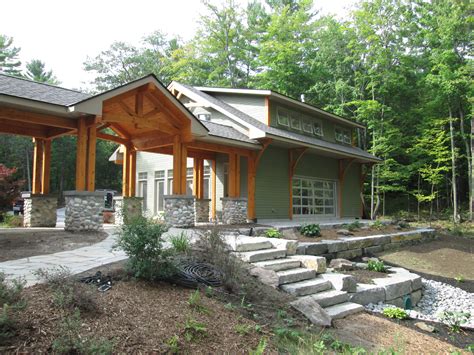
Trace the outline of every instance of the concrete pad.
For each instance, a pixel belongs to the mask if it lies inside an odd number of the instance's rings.
[[[314,300],[310,298],[303,297],[296,300],[290,303],[291,306],[300,312],[310,320],[314,324],[320,326],[326,327],[330,327],[332,322],[331,318],[325,310]]]
[[[356,290],[357,284],[356,280],[353,276],[337,273],[325,273],[320,275],[322,278],[331,282],[335,290],[345,291],[350,292],[355,292]]]
[[[376,303],[385,301],[385,288],[376,285],[366,284],[358,284],[357,287],[356,292],[350,295],[350,301],[356,303],[363,305],[366,305],[370,303]]]
[[[319,292],[328,290],[332,288],[332,284],[327,280],[318,277],[313,279],[282,285],[281,284],[281,289],[290,294],[297,296],[303,296],[313,294]]]
[[[278,279],[278,284],[281,285],[300,281],[315,278],[317,273],[313,270],[305,268],[296,268],[294,269],[285,270],[276,272]]]
[[[303,267],[314,270],[318,273],[322,273],[326,272],[326,260],[324,257],[309,255],[293,255],[295,256],[290,256],[289,259],[299,261]]]
[[[387,301],[402,297],[406,295],[411,293],[411,280],[405,278],[399,277],[389,277],[385,278],[377,278],[373,279],[374,284],[383,287],[385,290],[385,295]]]

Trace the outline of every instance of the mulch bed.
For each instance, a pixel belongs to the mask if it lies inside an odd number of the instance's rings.
[[[65,231],[61,229],[55,230],[38,230],[25,228],[20,230],[0,229],[0,262],[40,255],[48,254],[75,249],[97,243],[105,239],[108,235],[104,232],[86,232],[88,233],[78,232],[74,233]]]
[[[388,277],[388,274],[386,273],[374,271],[362,269],[355,269],[357,270],[343,271],[341,272],[344,274],[351,275],[356,279],[357,283],[372,284],[373,284],[373,279],[378,278],[383,278]]]
[[[394,225],[386,225],[381,228],[358,229],[354,231],[351,231],[352,235],[345,236],[337,233],[337,231],[346,228],[342,226],[337,228],[325,229],[321,229],[321,236],[317,237],[307,237],[302,235],[297,231],[293,229],[283,231],[283,238],[288,239],[293,239],[297,240],[301,242],[316,242],[324,240],[334,240],[339,239],[342,237],[362,237],[376,235],[396,233],[404,231],[409,231],[414,229],[400,229]]]

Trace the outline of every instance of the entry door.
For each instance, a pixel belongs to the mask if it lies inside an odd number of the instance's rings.
[[[292,189],[293,195],[293,212],[294,216],[311,216],[332,217],[336,217],[336,182],[331,180],[324,180],[305,177],[295,177],[293,180],[293,185]]]

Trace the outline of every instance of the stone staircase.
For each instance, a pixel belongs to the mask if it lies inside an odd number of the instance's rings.
[[[335,280],[333,276],[325,277],[329,274],[318,274],[322,271],[314,267],[306,267],[306,265],[316,265],[324,262],[324,272],[325,268],[325,258],[316,256],[308,256],[288,255],[287,250],[283,245],[276,247],[266,238],[239,236],[232,239],[229,243],[234,255],[241,259],[258,267],[273,271],[276,273],[278,287],[284,291],[298,298],[297,302],[312,305],[315,301],[331,319],[338,319],[364,310],[363,306],[349,301],[350,295],[345,291],[340,290],[341,280]],[[313,318],[307,315],[309,319]]]

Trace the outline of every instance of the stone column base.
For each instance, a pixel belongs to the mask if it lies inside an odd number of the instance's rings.
[[[247,223],[247,198],[231,198],[227,197],[225,198],[221,198],[222,204],[222,223],[227,224],[243,224]]]
[[[65,191],[64,194],[66,203],[65,216],[65,230],[70,231],[97,231],[103,229],[103,218],[104,200],[105,192],[73,191]]]
[[[165,205],[165,213],[164,217],[166,225],[173,227],[193,227],[195,224],[195,200],[194,196],[180,195],[164,195]]]
[[[196,199],[195,202],[195,222],[198,223],[208,223],[210,220],[210,199]]]
[[[32,194],[27,192],[22,194],[22,198],[24,199],[24,210],[23,223],[24,227],[55,227],[57,219],[57,196],[53,195]]]
[[[132,218],[137,217],[142,215],[143,197],[126,197],[118,196],[114,197],[115,219],[115,224],[120,225]]]

